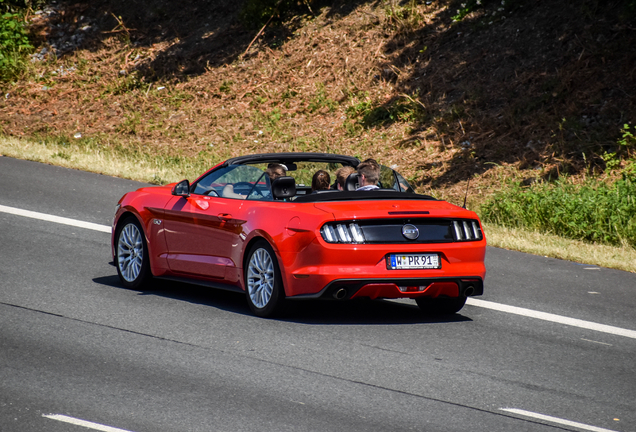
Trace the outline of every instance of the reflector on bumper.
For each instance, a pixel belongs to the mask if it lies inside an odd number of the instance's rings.
[[[424,291],[427,287],[429,285],[425,285],[421,286],[398,286],[398,289],[402,292],[419,292]]]

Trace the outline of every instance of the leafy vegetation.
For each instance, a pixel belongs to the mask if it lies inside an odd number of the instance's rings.
[[[0,81],[9,81],[17,78],[26,65],[25,56],[33,50],[24,21],[24,16],[21,10],[13,4],[5,3],[5,0],[0,0],[0,6],[2,11],[0,17]],[[14,8],[18,11],[13,12]]]
[[[608,170],[614,170],[621,167],[623,159],[627,162],[626,167],[627,172],[633,173],[636,166],[636,161],[633,160],[634,153],[636,150],[636,137],[632,134],[629,124],[625,124],[621,130],[621,137],[617,141],[618,147],[615,151],[611,152],[604,151],[603,155],[600,156],[604,161]]]
[[[568,238],[613,245],[627,244],[636,247],[636,177],[625,175],[611,185],[593,178],[580,186],[566,180],[560,180],[554,183],[540,183],[527,188],[516,185],[512,185],[496,194],[485,204],[481,207],[481,215],[485,221],[505,226],[548,232]]]
[[[567,179],[549,183],[540,182],[524,188],[517,183],[511,183],[495,194],[481,208],[481,214],[485,221],[508,227],[525,229],[551,233],[568,238],[617,246],[624,245],[636,247],[636,162],[633,158],[636,147],[636,141],[629,124],[624,124],[621,130],[621,136],[617,141],[617,150],[603,155],[608,170],[622,169],[620,178],[612,182],[603,181],[598,177],[593,177],[580,184]]]

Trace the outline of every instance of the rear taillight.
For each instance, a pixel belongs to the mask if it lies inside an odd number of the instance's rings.
[[[329,243],[341,243],[354,244],[365,243],[365,238],[362,231],[356,222],[349,223],[333,223],[325,224],[320,230],[322,238]]]
[[[456,220],[452,222],[452,224],[456,242],[457,241],[478,241],[483,239],[483,234],[480,227],[479,222],[474,220]]]

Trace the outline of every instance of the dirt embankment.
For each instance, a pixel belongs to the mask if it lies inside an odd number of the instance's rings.
[[[553,178],[565,172],[578,175],[604,171],[603,153],[615,151],[622,125],[636,120],[636,30],[630,1],[518,0],[467,2],[474,9],[458,22],[452,20],[464,6],[458,1],[362,1],[305,2],[269,25],[259,39],[247,49],[259,29],[246,27],[239,18],[244,1],[202,0],[193,3],[174,0],[95,0],[88,2],[66,0],[52,4],[30,18],[40,44],[29,72],[17,83],[4,85],[0,112],[0,132],[14,136],[67,139],[77,136],[98,141],[103,145],[124,146],[171,154],[200,155],[213,160],[249,152],[284,151],[333,151],[365,157],[373,156],[387,165],[393,164],[424,192],[433,188],[455,196],[476,173],[475,185],[483,193],[500,180],[494,166],[516,166],[526,178]]]

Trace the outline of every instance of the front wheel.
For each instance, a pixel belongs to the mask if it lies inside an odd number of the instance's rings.
[[[249,253],[244,272],[245,287],[247,300],[251,310],[256,315],[262,317],[270,317],[280,313],[284,305],[285,296],[282,281],[275,254],[271,246],[266,241],[262,240],[254,244]]]
[[[120,280],[126,288],[137,289],[145,285],[151,277],[147,245],[141,225],[135,217],[129,217],[118,226],[116,234],[115,262]]]
[[[466,303],[467,297],[461,295],[458,297],[440,297],[436,298],[420,297],[415,299],[421,310],[429,314],[446,315],[454,314],[461,310]]]

